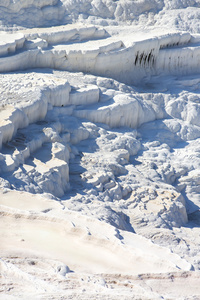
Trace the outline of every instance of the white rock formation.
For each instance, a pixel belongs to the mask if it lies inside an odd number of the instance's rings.
[[[112,299],[195,299],[200,297],[199,282],[199,226],[200,190],[199,186],[200,164],[200,123],[199,119],[200,87],[199,69],[200,65],[200,40],[199,5],[197,1],[125,1],[95,0],[77,1],[59,0],[25,1],[3,0],[0,6],[0,102],[0,194],[1,222],[0,244],[3,299],[26,299],[32,295],[39,299]],[[192,293],[188,281],[193,288]]]

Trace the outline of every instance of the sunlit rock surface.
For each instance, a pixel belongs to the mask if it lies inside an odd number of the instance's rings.
[[[1,217],[0,248],[1,257],[0,264],[2,278],[0,298],[5,299],[26,299],[33,295],[35,299],[125,299],[200,299],[199,277],[200,263],[199,247],[200,201],[200,118],[199,114],[200,92],[200,42],[199,3],[195,1],[66,1],[18,1],[4,0],[0,7],[0,196]]]

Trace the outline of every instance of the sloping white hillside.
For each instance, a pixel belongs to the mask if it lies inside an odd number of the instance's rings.
[[[199,237],[200,181],[200,115],[200,56],[199,1],[114,1],[88,0],[84,1],[52,0],[33,1],[3,0],[0,5],[0,139],[0,206],[1,210],[0,255],[0,264],[2,279],[0,294],[1,299],[104,299],[196,299],[200,297],[199,281],[200,241]]]
[[[0,19],[0,25],[3,30],[15,30],[20,27],[28,28],[50,26],[73,23],[79,21],[96,24],[97,25],[115,25],[119,23],[124,23],[138,25],[144,28],[159,26],[163,28],[171,29],[188,30],[195,33],[199,30],[200,22],[199,24],[200,5],[198,1],[192,0],[156,0],[152,1],[146,0],[120,0],[116,1],[106,0],[76,0],[74,1],[68,0],[1,0]]]

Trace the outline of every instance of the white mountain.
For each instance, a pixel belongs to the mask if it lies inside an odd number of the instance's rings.
[[[200,265],[200,227],[200,145],[200,2],[196,0],[159,1],[137,0],[92,0],[79,1],[63,0],[1,0],[0,7],[0,203],[1,212],[0,251],[1,256],[0,263],[2,277],[0,299],[193,299],[200,299],[199,275]]]

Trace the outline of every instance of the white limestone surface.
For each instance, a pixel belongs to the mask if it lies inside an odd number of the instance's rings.
[[[3,0],[0,6],[0,212],[0,267],[2,279],[0,286],[0,299],[111,299],[200,299],[199,283],[200,259],[199,219],[200,199],[199,177],[200,173],[200,140],[199,106],[200,101],[199,54],[200,30],[198,1],[120,1],[101,0],[71,1],[65,0],[21,1]]]
[[[130,39],[128,35],[119,35],[102,40],[106,35],[106,30],[93,26],[82,27],[79,23],[76,29],[72,29],[72,25],[55,27],[50,31],[48,30],[44,31],[34,29],[22,31],[21,35],[21,39],[24,43],[24,47],[20,46],[22,51],[15,51],[16,45],[12,51],[14,55],[0,58],[0,71],[4,72],[43,67],[44,68],[52,68],[76,72],[80,71],[102,76],[110,77],[127,84],[137,84],[142,80],[147,81],[152,75],[169,74],[184,74],[198,73],[199,67],[199,39],[189,33],[179,32],[170,33],[163,35],[147,37],[142,40],[140,38]],[[15,40],[16,34],[3,34],[8,38]],[[3,56],[11,50],[6,48],[2,53]]]

